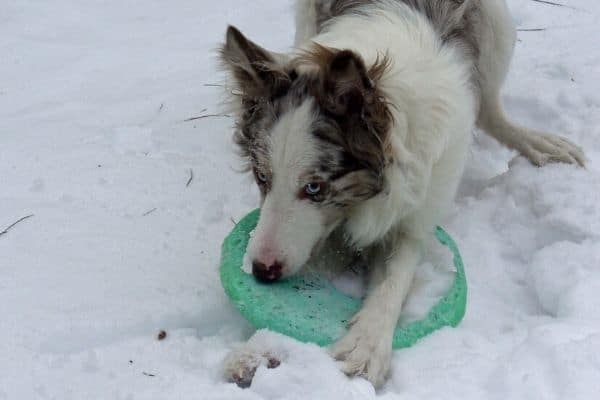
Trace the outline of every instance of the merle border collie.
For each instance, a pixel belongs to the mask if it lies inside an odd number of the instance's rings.
[[[236,141],[261,193],[261,217],[247,249],[254,276],[269,283],[296,274],[309,260],[318,258],[334,236],[342,236],[341,245],[351,257],[361,257],[370,268],[368,290],[363,306],[350,323],[346,334],[328,350],[346,374],[364,376],[377,388],[384,383],[391,366],[392,337],[416,268],[424,251],[424,242],[454,198],[463,170],[473,130],[477,127],[539,166],[550,162],[585,163],[581,149],[564,138],[518,126],[505,117],[499,93],[508,71],[517,35],[505,0],[298,0],[296,8],[296,37],[294,50],[286,54],[273,53],[255,44],[234,27],[229,27],[219,56],[237,90],[231,100],[237,111]],[[259,346],[249,344],[233,352],[225,361],[226,376],[241,385],[249,385],[257,365],[273,363],[267,343]],[[341,262],[349,257],[340,257],[327,263]]]

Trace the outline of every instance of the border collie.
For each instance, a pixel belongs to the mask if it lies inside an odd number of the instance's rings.
[[[376,387],[383,385],[391,365],[393,334],[416,268],[424,251],[424,242],[451,203],[462,175],[472,133],[476,126],[539,166],[553,161],[584,165],[583,151],[566,139],[518,126],[507,119],[501,104],[500,89],[507,74],[517,36],[505,0],[298,0],[296,11],[297,30],[294,50],[287,54],[272,53],[249,40],[237,28],[229,27],[219,56],[237,90],[231,99],[237,110],[236,142],[261,192],[261,217],[247,249],[254,276],[261,281],[272,282],[295,274],[310,260],[318,258],[334,232],[341,232],[346,253],[358,255],[369,265],[369,289],[362,308],[350,322],[348,333],[328,350],[346,374],[363,376]],[[224,363],[227,377],[241,385],[249,385],[257,365],[271,363],[268,344],[257,345],[252,343],[232,353]]]

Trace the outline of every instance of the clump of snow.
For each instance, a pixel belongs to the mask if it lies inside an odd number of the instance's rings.
[[[218,267],[221,241],[237,221],[258,204],[258,194],[249,178],[238,173],[240,164],[231,141],[232,119],[225,117],[183,121],[203,113],[218,113],[221,89],[206,85],[220,82],[212,52],[223,38],[227,23],[235,24],[266,47],[283,52],[293,41],[290,1],[258,0],[247,6],[238,1],[74,1],[33,2],[6,0],[0,13],[0,160],[0,230],[26,215],[35,214],[0,237],[0,399],[296,399],[300,398],[371,399],[377,396],[366,380],[345,378],[323,349],[267,332],[258,336],[288,354],[277,369],[258,368],[253,386],[245,391],[222,379],[221,365],[228,352],[254,332],[228,301],[219,283]],[[477,134],[454,211],[442,224],[457,242],[465,262],[469,291],[466,319],[457,328],[438,331],[413,347],[395,352],[391,379],[377,395],[384,399],[591,399],[600,392],[600,245],[600,110],[598,29],[600,2],[583,0],[567,2],[573,9],[524,0],[508,0],[519,28],[547,28],[543,31],[521,31],[505,97],[508,113],[523,124],[561,134],[584,147],[589,162],[586,170],[560,164],[537,169],[482,134]],[[154,333],[163,328],[169,336],[158,342]],[[195,177],[187,188],[191,168]]]
[[[363,273],[349,269],[331,278],[332,285],[340,292],[348,296],[356,298],[363,298],[366,293],[366,278]]]

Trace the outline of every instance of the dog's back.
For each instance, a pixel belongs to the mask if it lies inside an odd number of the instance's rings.
[[[335,18],[351,13],[363,13],[376,10],[392,10],[396,8],[409,7],[427,18],[437,33],[442,44],[446,46],[458,47],[463,50],[464,61],[472,63],[472,79],[478,92],[477,98],[479,105],[477,126],[506,146],[519,152],[534,164],[540,166],[550,162],[563,162],[584,165],[585,157],[581,149],[566,139],[520,126],[513,123],[507,118],[501,105],[500,92],[509,69],[516,41],[516,30],[505,0],[302,0],[298,0],[296,12],[296,45],[299,45],[335,23]]]
[[[297,45],[308,36],[303,30],[308,28],[314,33],[318,33],[323,30],[332,19],[342,15],[354,13],[361,13],[374,8],[388,9],[400,6],[408,6],[422,14],[428,18],[443,42],[461,46],[469,56],[477,58],[479,54],[479,46],[477,36],[477,26],[481,18],[481,11],[478,0],[452,0],[446,1],[430,0],[303,0],[298,2],[297,22],[299,35],[296,39]]]

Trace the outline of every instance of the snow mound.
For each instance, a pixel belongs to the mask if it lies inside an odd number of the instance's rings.
[[[237,0],[205,1],[41,1],[4,0],[0,14],[0,230],[26,215],[35,214],[0,237],[0,399],[343,399],[509,399],[588,400],[600,393],[600,116],[599,63],[600,1],[564,1],[566,8],[525,0],[508,0],[520,31],[515,57],[504,95],[508,114],[522,124],[566,136],[583,147],[589,160],[586,170],[564,165],[535,168],[478,132],[453,212],[441,225],[457,240],[466,268],[469,291],[466,319],[455,329],[442,329],[410,348],[395,352],[390,380],[377,395],[364,379],[344,377],[323,349],[263,331],[253,340],[269,342],[286,354],[278,369],[259,368],[253,386],[245,391],[223,380],[221,365],[229,351],[254,333],[225,297],[218,276],[220,244],[234,223],[258,205],[258,194],[249,177],[236,172],[241,168],[231,140],[233,121],[226,116],[184,121],[203,114],[218,114],[222,90],[213,55],[230,22],[267,48],[284,52],[293,41],[291,1],[255,0],[251,6]],[[432,259],[421,272],[433,298],[442,288],[438,277],[452,272],[433,268],[444,264]],[[162,328],[168,333],[163,341],[155,337]],[[409,307],[404,319],[420,314]]]

